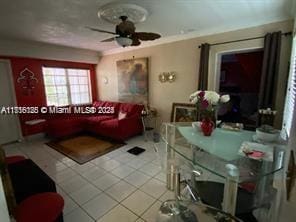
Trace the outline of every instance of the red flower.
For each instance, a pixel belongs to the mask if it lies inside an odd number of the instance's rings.
[[[205,91],[201,91],[201,93],[200,91],[198,95],[201,99],[204,98],[205,94]]]
[[[201,108],[203,109],[207,109],[208,105],[209,107],[209,102],[208,101],[203,99],[201,102]]]

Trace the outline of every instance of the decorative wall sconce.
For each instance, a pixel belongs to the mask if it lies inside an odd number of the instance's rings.
[[[176,77],[176,73],[174,72],[164,72],[160,74],[159,75],[159,81],[162,83],[166,82],[170,82],[171,83],[175,81]]]
[[[107,76],[103,76],[102,79],[104,84],[107,85],[109,82],[109,80]]]

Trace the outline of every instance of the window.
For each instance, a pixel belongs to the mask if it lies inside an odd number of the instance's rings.
[[[287,92],[286,97],[286,101],[285,105],[283,126],[285,130],[285,132],[288,136],[289,138],[293,119],[295,103],[296,101],[296,37],[294,37],[293,44],[292,55],[291,59],[290,72],[288,80]]]
[[[89,70],[81,69],[75,69],[55,68],[43,67],[43,74],[47,104],[48,106],[53,105],[57,106],[61,106],[73,104],[84,104],[91,103],[92,99],[91,93],[90,74]]]

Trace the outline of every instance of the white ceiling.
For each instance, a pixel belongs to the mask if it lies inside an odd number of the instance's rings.
[[[113,50],[118,50],[118,46],[113,42],[109,43],[100,43],[101,40],[111,37],[111,35],[93,32],[84,28],[86,26],[90,26],[113,31],[115,26],[98,18],[97,14],[99,7],[115,0],[0,0],[0,37],[4,38],[34,41],[94,50],[102,52],[109,52]],[[143,7],[148,10],[149,16],[145,22],[136,24],[137,31],[156,32],[162,34],[162,39],[152,42],[156,44],[162,43],[170,39],[180,39],[185,37],[189,30],[191,35],[199,35],[202,33],[211,33],[220,32],[224,29],[231,30],[248,27],[294,18],[291,8],[294,0],[120,0],[120,2],[134,3]]]

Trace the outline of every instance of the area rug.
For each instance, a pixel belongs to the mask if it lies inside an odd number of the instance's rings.
[[[57,151],[67,156],[78,163],[83,164],[91,160],[125,145],[124,143],[120,143],[95,137],[91,135],[78,135],[62,139],[51,141],[46,144]]]

